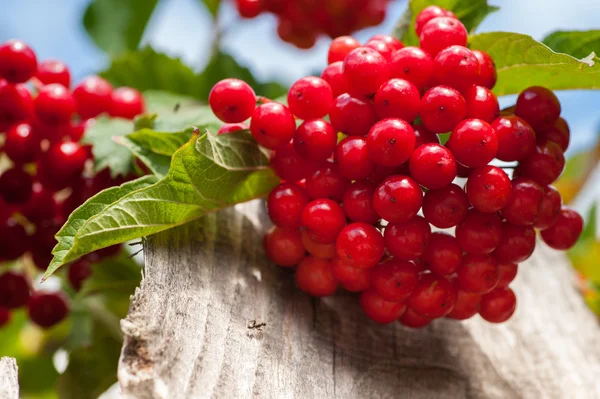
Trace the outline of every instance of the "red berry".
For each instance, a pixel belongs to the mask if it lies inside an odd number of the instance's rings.
[[[484,320],[493,323],[501,323],[506,321],[514,314],[516,307],[516,297],[511,288],[498,288],[497,289],[482,297],[479,313]]]
[[[286,229],[282,229],[278,227],[275,227],[266,234],[265,234],[263,243],[266,255],[268,259],[279,266],[288,267],[294,266],[301,262],[305,256],[305,250],[298,230]]]
[[[306,231],[302,230],[301,233],[301,237],[302,243],[307,252],[311,255],[316,258],[323,259],[333,259],[336,255],[336,248],[334,243],[326,244],[321,244],[312,240],[309,235]]]
[[[0,328],[1,328],[6,325],[11,321],[11,314],[9,310],[3,307],[0,307]]]
[[[312,199],[327,198],[340,202],[342,201],[346,188],[349,183],[340,173],[336,164],[327,162],[307,177],[306,184],[306,191]]]
[[[361,292],[367,290],[371,286],[370,279],[372,269],[358,268],[352,266],[338,258],[333,258],[333,272],[335,277],[343,286],[347,290],[351,292]]]
[[[410,123],[414,121],[418,115],[420,104],[420,96],[418,88],[412,83],[407,80],[401,79],[392,79],[380,85],[381,86],[375,94],[374,101],[375,110],[379,119],[390,118],[398,118]]]
[[[504,208],[510,199],[512,188],[510,179],[502,169],[494,166],[484,166],[474,170],[469,176],[466,187],[466,192],[470,202],[477,209],[483,212],[496,212]]]
[[[22,83],[28,81],[35,74],[37,67],[37,59],[33,50],[23,42],[19,40],[10,40],[0,45],[0,77],[12,83]]]
[[[369,156],[369,152],[367,143],[367,139],[362,137],[350,136],[341,141],[337,147],[335,155],[335,160],[339,166],[339,170],[342,176],[349,180],[361,180],[370,176],[375,170],[375,165]]]
[[[426,219],[433,225],[439,228],[449,228],[457,225],[465,219],[469,206],[469,201],[464,191],[458,186],[453,183],[443,188],[436,190],[430,190],[425,194],[423,202],[423,213]]]
[[[341,36],[334,39],[331,44],[328,53],[328,64],[340,61],[344,61],[345,59],[351,51],[360,47],[360,42],[353,38],[349,36]]]
[[[537,218],[541,208],[542,201],[544,197],[544,191],[543,187],[531,180],[524,178],[518,178],[512,181],[512,189],[510,198],[508,203],[502,210],[502,214],[505,219],[512,224],[526,226],[533,225]]]
[[[364,46],[366,48],[370,48],[380,53],[384,58],[387,62],[391,61],[392,56],[395,51],[393,47],[383,41],[370,39]]]
[[[423,274],[419,282],[412,293],[407,302],[408,306],[420,315],[430,318],[437,318],[442,317],[450,313],[454,307],[456,300],[456,289],[446,279],[436,277],[431,274]]]
[[[352,91],[364,96],[370,96],[374,95],[382,84],[388,79],[389,73],[388,61],[377,51],[367,47],[359,47],[349,53],[345,59],[343,68],[346,79]]]
[[[471,254],[466,254],[463,259],[463,265],[457,270],[458,282],[461,289],[478,294],[485,294],[491,292],[497,285],[499,280],[497,263],[494,257],[489,255]]]
[[[261,105],[254,110],[250,126],[251,133],[257,142],[264,147],[270,149],[275,150],[289,143],[295,133],[296,127],[295,121],[293,116],[289,109],[285,106],[276,102],[269,102]]]
[[[332,92],[333,96],[336,97],[349,91],[348,84],[345,77],[343,73],[343,61],[338,61],[333,63],[326,67],[321,76],[322,79],[326,81],[330,85]]]
[[[288,91],[288,104],[292,113],[299,118],[304,120],[311,119],[321,118],[328,114],[333,101],[333,96],[331,86],[324,80],[317,77],[305,77],[295,82]]]
[[[517,226],[507,222],[503,222],[502,239],[495,251],[494,254],[499,262],[504,262],[519,263],[524,261],[529,258],[535,249],[536,241],[536,237],[534,229],[529,226]]]
[[[357,181],[348,186],[344,194],[343,201],[343,208],[346,215],[349,219],[355,222],[363,222],[371,224],[375,223],[380,219],[373,206],[373,196],[377,185],[367,182],[361,182]]]
[[[427,22],[423,27],[419,36],[421,48],[434,56],[444,49],[453,45],[466,46],[467,42],[467,31],[463,24],[458,19],[450,17],[436,17]]]
[[[241,17],[249,19],[257,17],[259,14],[265,10],[264,5],[264,0],[236,0],[236,7]]]
[[[408,298],[415,288],[419,280],[419,268],[413,263],[391,258],[376,265],[371,271],[371,284],[374,291],[387,301],[392,301],[401,302]]]
[[[481,300],[481,295],[463,290],[457,287],[457,297],[454,308],[447,316],[448,317],[454,319],[461,320],[465,320],[471,318],[479,312]]]
[[[112,96],[113,88],[109,82],[98,76],[90,76],[85,78],[82,82],[77,85],[73,91],[73,96],[79,116],[84,119],[97,117],[100,114],[110,112],[112,104]]]
[[[555,223],[550,227],[541,231],[541,236],[544,242],[553,249],[562,250],[567,250],[574,246],[582,233],[584,223],[582,217],[575,211],[566,207],[563,207]]]
[[[351,136],[363,136],[367,134],[372,126],[377,122],[377,118],[374,107],[370,102],[353,97],[350,94],[346,93],[337,97],[334,101],[333,105],[330,110],[330,121],[336,130]]]
[[[435,86],[427,91],[423,96],[421,100],[421,109],[420,114],[421,120],[427,129],[435,133],[443,133],[451,131],[456,127],[456,125],[466,117],[466,103],[462,95],[455,89],[445,86]]]
[[[478,82],[477,84],[491,89],[495,86],[497,78],[497,74],[495,65],[493,59],[485,52],[478,50],[473,50],[474,55],[476,56],[480,64],[480,72]]]
[[[565,166],[565,161],[564,154],[558,145],[550,140],[542,144],[538,144],[535,148],[535,152],[521,161],[518,168],[515,172],[521,176],[529,178],[541,185],[548,185],[556,181],[562,172]]]
[[[406,222],[402,223],[392,223],[386,226],[384,235],[385,241],[385,246],[390,253],[395,257],[401,260],[417,260],[425,250],[431,233],[431,228],[428,222],[420,216],[415,216]]]
[[[496,134],[498,142],[498,149],[496,155],[498,159],[509,162],[522,160],[530,155],[535,151],[536,141],[536,134],[529,124],[517,116],[501,116],[493,121],[491,125]]]
[[[70,141],[58,143],[51,146],[47,152],[42,155],[39,162],[38,177],[43,185],[47,188],[57,191],[71,185],[81,174],[84,168],[86,160],[88,159],[88,150],[78,143]]]
[[[144,112],[145,106],[144,100],[140,92],[132,88],[126,87],[121,87],[113,90],[111,97],[111,106],[109,112],[111,116],[129,119],[133,119]],[[235,122],[232,119],[231,122]]]
[[[23,204],[27,202],[31,196],[33,182],[31,176],[21,168],[15,167],[6,170],[0,174],[0,198],[10,204]]]
[[[499,279],[498,283],[497,288],[504,288],[508,286],[515,278],[517,274],[518,270],[518,264],[514,263],[510,263],[500,262],[498,265],[498,271]]]
[[[569,127],[566,122],[563,118],[558,118],[554,125],[546,130],[538,132],[537,140],[542,143],[548,140],[554,142],[564,151],[566,151],[569,145],[570,141],[570,131]]]
[[[13,85],[8,83],[6,80],[0,79],[0,131],[6,131],[12,125],[16,123],[23,122],[33,117],[33,111],[34,107],[32,98],[26,86],[22,84]]]
[[[374,209],[380,217],[392,223],[401,223],[410,220],[421,208],[423,196],[421,189],[416,181],[409,177],[400,175],[396,175],[388,178],[378,186],[375,192],[373,202]]]
[[[237,79],[224,79],[214,85],[209,95],[209,102],[212,112],[222,121],[228,123],[240,123],[251,117],[256,105],[256,97],[254,91],[247,83]]]
[[[38,64],[37,71],[35,76],[42,84],[46,85],[55,83],[60,84],[68,88],[70,87],[70,83],[71,79],[70,72],[66,64],[60,61],[54,60],[46,60]]]
[[[420,90],[430,85],[433,74],[433,60],[428,53],[417,47],[406,47],[394,53],[390,62],[390,77],[403,79],[412,83]]]
[[[304,209],[302,213],[302,228],[306,230],[310,239],[317,243],[326,244],[335,242],[340,231],[344,228],[346,219],[341,207],[334,201],[327,199],[317,199],[309,203]]]
[[[415,328],[421,328],[426,326],[431,323],[432,319],[422,316],[410,308],[407,308],[406,310],[399,319],[400,323],[408,327]]]
[[[398,39],[394,38],[393,36],[382,34],[377,34],[370,38],[369,41],[380,41],[385,43],[389,46],[395,51],[402,49],[404,46],[402,42]]]
[[[299,264],[296,270],[296,282],[299,288],[310,295],[318,297],[327,296],[334,294],[338,286],[338,282],[333,273],[333,262],[329,260],[318,259],[307,255]]]
[[[421,32],[426,23],[434,18],[439,17],[446,17],[457,18],[452,12],[435,5],[430,6],[426,7],[418,13],[415,22],[415,30],[417,35],[420,35]]]
[[[0,260],[15,260],[22,256],[30,247],[30,241],[25,229],[12,218],[2,218],[0,221],[0,243],[3,243],[0,247]]]
[[[68,278],[71,285],[75,291],[79,291],[84,283],[92,274],[92,268],[90,263],[85,259],[81,259],[69,265],[68,274]]]
[[[303,122],[296,130],[294,137],[294,147],[297,153],[305,159],[312,161],[318,161],[325,160],[330,157],[333,152],[336,148],[337,142],[337,132],[330,123],[321,119],[314,119]]]
[[[33,133],[31,125],[27,123],[20,123],[12,126],[7,132],[3,150],[6,154],[14,163],[18,165],[34,161],[41,150],[40,147],[40,138]]]
[[[271,166],[279,177],[285,181],[296,182],[306,178],[316,167],[313,163],[302,158],[296,151],[292,142],[288,142],[288,143],[277,149],[271,160]]]
[[[388,301],[371,289],[362,293],[360,297],[360,305],[367,317],[376,322],[382,324],[388,324],[393,322],[399,318],[406,309],[406,305],[398,302]]]
[[[421,258],[422,264],[434,273],[441,277],[449,275],[453,273],[458,269],[462,262],[462,251],[457,241],[452,235],[441,232],[434,232],[429,239],[426,249]]]
[[[366,140],[369,158],[375,163],[386,166],[398,166],[408,160],[411,156],[415,147],[415,135],[411,125],[401,119],[389,118],[376,123],[369,132]]]
[[[424,144],[432,143],[436,144],[440,144],[439,137],[434,133],[428,130],[425,126],[421,125],[412,125],[415,133],[416,140],[415,144],[415,148],[417,148]]]
[[[498,148],[498,142],[495,131],[487,122],[477,119],[466,119],[458,124],[453,130],[447,143],[448,148],[452,151],[458,162],[468,167],[478,167],[487,165],[495,156]]]
[[[283,183],[272,190],[268,197],[267,206],[269,216],[275,225],[282,228],[295,229],[299,228],[301,224],[301,219],[302,211],[309,202],[309,196],[303,188],[293,183]]]
[[[551,227],[557,220],[561,210],[562,204],[562,199],[559,192],[553,186],[546,186],[544,189],[544,197],[543,197],[537,219],[534,224],[534,227],[542,230]]]
[[[410,159],[409,165],[411,176],[421,185],[429,189],[439,189],[451,184],[456,176],[456,162],[452,152],[445,147],[439,144],[425,144],[415,149]]]
[[[62,84],[51,84],[42,87],[39,92],[35,100],[35,107],[36,115],[42,123],[52,126],[54,126],[69,122],[75,111],[75,103],[71,94]]]
[[[21,212],[30,222],[38,224],[44,221],[52,220],[59,212],[58,205],[54,197],[53,192],[44,188],[41,184],[36,182],[32,187],[31,196],[21,209]]]
[[[65,319],[69,311],[69,306],[62,293],[52,293],[39,291],[33,294],[29,300],[28,305],[28,314],[32,322],[43,328],[50,328]]]
[[[376,228],[369,224],[361,222],[356,222],[348,225],[342,229],[337,238],[336,245],[336,249],[338,257],[351,266],[365,268],[371,268],[380,261],[384,254],[385,248],[383,236]]]
[[[230,124],[226,123],[221,126],[218,131],[217,134],[226,134],[231,133],[242,130],[248,130],[249,126],[244,123],[232,123]]]
[[[552,91],[546,88],[539,86],[533,86],[524,90],[518,97],[515,110],[515,114],[525,120],[537,131],[547,129],[553,126],[559,117],[561,110],[560,102]]]
[[[30,295],[30,283],[28,279],[24,274],[11,271],[5,271],[0,277],[0,306],[10,309],[14,309],[26,305]]]
[[[480,119],[488,123],[492,123],[499,115],[499,104],[495,95],[487,87],[474,85],[467,89],[463,94],[467,107],[467,118],[475,118]]]
[[[456,229],[456,237],[459,244],[464,251],[476,254],[485,254],[493,252],[500,243],[502,236],[502,222],[498,215],[494,213],[484,213],[474,209],[469,210],[465,219]]]
[[[479,76],[479,61],[472,51],[460,45],[454,45],[441,50],[434,59],[434,79],[436,84],[449,86],[455,88],[460,91],[464,91],[477,83]]]

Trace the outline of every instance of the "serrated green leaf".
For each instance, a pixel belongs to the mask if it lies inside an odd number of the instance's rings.
[[[93,0],[87,8],[83,19],[83,23],[89,35],[97,45],[112,56],[118,55],[130,50],[135,50],[139,44],[147,24],[159,0]]]
[[[111,118],[104,116],[100,116],[90,128],[86,129],[84,137],[82,141],[83,143],[92,145],[92,151],[95,162],[95,170],[99,171],[109,167],[113,177],[120,175],[125,176],[129,174],[132,170],[132,157],[130,151],[126,148],[116,143],[112,138],[123,136],[132,132],[134,127],[133,122],[129,120],[118,118]]]
[[[393,32],[394,36],[402,40],[405,45],[409,46],[417,46],[419,41],[416,35],[414,25],[416,17],[421,10],[431,5],[436,5],[453,12],[461,21],[465,26],[469,32],[473,32],[486,16],[500,8],[488,5],[487,0],[411,0],[409,5],[404,13],[399,20]]]
[[[593,52],[600,55],[600,30],[592,30],[588,31],[558,31],[554,32],[543,39],[543,43],[556,52],[565,53],[580,59],[586,57]]]
[[[213,17],[214,18],[216,17],[221,3],[221,0],[202,0],[202,2],[206,7]]]
[[[188,222],[220,209],[267,195],[279,180],[268,166],[268,157],[260,151],[258,146],[245,130],[224,135],[206,133],[199,137],[194,135],[190,141],[173,155],[168,175],[154,185],[136,190],[121,188],[116,189],[130,192],[128,194],[104,191],[89,200],[74,212],[57,235],[58,243],[53,252],[54,257],[44,277],[48,277],[63,265],[95,250],[153,234]]]
[[[498,81],[493,91],[497,95],[515,94],[530,86],[539,85],[554,90],[583,89],[600,89],[600,66],[589,60],[582,61],[566,54],[555,53],[551,49],[527,35],[504,32],[492,32],[471,36],[469,42],[471,48],[486,51],[494,59],[498,74]]]

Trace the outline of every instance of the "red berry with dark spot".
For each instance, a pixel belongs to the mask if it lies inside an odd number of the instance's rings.
[[[268,197],[267,206],[269,216],[273,223],[281,228],[296,229],[300,228],[302,211],[309,202],[309,197],[304,188],[292,183],[283,183],[272,190]]]
[[[375,210],[380,217],[392,223],[401,223],[410,220],[420,209],[422,204],[423,196],[421,189],[416,181],[409,177],[400,175],[396,175],[388,178],[381,183],[377,188],[374,195],[373,204]]]
[[[293,142],[297,153],[304,158],[310,161],[320,161],[325,160],[330,157],[333,152],[336,148],[337,142],[337,132],[330,123],[321,119],[314,119],[303,122],[296,130]]]
[[[457,272],[458,282],[461,289],[478,294],[485,294],[491,292],[497,285],[499,280],[497,263],[495,258],[489,255],[471,254],[466,254],[463,259],[463,263]]]
[[[84,119],[93,118],[103,113],[108,113],[111,109],[113,88],[111,84],[102,78],[97,76],[88,76],[73,89],[73,96],[79,116]]]
[[[453,45],[466,46],[467,42],[467,31],[464,25],[458,19],[450,17],[436,17],[427,22],[424,26],[419,36],[421,48],[434,56],[444,49]]]
[[[374,104],[377,115],[380,119],[389,118],[398,118],[410,123],[414,121],[419,114],[420,100],[419,90],[414,84],[407,80],[394,78],[382,84],[375,94],[374,100]]]
[[[431,228],[428,222],[420,216],[415,216],[406,222],[402,223],[392,223],[386,226],[384,236],[386,248],[393,256],[401,260],[417,260],[425,250],[427,246],[429,238],[431,234]]]
[[[371,224],[376,223],[380,218],[375,211],[373,204],[373,196],[376,188],[375,184],[367,182],[361,182],[357,181],[348,186],[344,194],[343,201],[343,208],[346,215],[349,219],[355,222],[363,222]]]
[[[413,83],[420,91],[430,84],[433,74],[433,59],[428,53],[417,47],[406,47],[394,53],[390,62],[390,77],[403,79]]]
[[[505,207],[510,199],[512,188],[511,181],[503,170],[497,167],[488,165],[474,170],[469,176],[466,187],[466,192],[470,202],[477,209],[481,211],[490,213],[499,211]]]
[[[339,170],[342,176],[349,180],[361,180],[370,176],[375,170],[375,163],[370,159],[367,141],[368,140],[362,137],[350,136],[341,141],[338,145],[335,154],[335,160],[339,166]]]
[[[425,251],[419,260],[431,271],[439,276],[445,276],[450,275],[455,272],[460,266],[462,262],[462,250],[457,241],[452,235],[441,232],[434,232],[430,237]]]
[[[482,120],[488,123],[492,123],[499,115],[499,104],[497,98],[487,87],[474,85],[463,92],[467,107],[467,118],[474,118]]]
[[[0,306],[10,309],[14,309],[26,305],[30,295],[30,283],[28,279],[24,274],[12,271],[5,271],[0,277]]]
[[[456,229],[456,237],[458,242],[462,249],[466,252],[477,254],[487,254],[493,252],[500,243],[502,238],[502,223],[500,217],[494,213],[484,213],[474,209],[469,210],[465,219]]]
[[[534,227],[541,230],[549,228],[555,223],[559,216],[562,205],[562,199],[559,192],[553,186],[546,186],[544,189],[544,196],[542,200],[538,216],[534,224]]]
[[[217,83],[212,89],[209,95],[209,103],[212,111],[222,121],[228,123],[240,123],[251,117],[256,105],[256,97],[254,91],[247,83],[237,79],[224,79]]]
[[[567,250],[574,246],[581,235],[584,225],[582,217],[575,211],[566,207],[563,207],[555,223],[547,229],[541,231],[541,236],[544,242],[553,249],[562,250]]]
[[[360,297],[360,305],[367,317],[376,322],[382,324],[388,324],[393,322],[399,318],[406,309],[406,305],[399,302],[387,301],[372,289],[370,289],[362,293]]]
[[[493,121],[491,125],[496,133],[498,144],[498,149],[496,155],[497,158],[503,161],[519,161],[527,157],[535,152],[536,142],[536,133],[527,122],[517,116],[501,116]]]
[[[385,251],[385,246],[383,236],[376,228],[369,224],[361,222],[356,222],[348,225],[342,229],[337,238],[336,247],[338,257],[351,266],[365,268],[370,268],[377,264],[383,256]]]
[[[422,123],[431,131],[435,133],[443,133],[451,131],[455,128],[457,124],[465,118],[467,112],[466,103],[462,95],[455,89],[445,86],[435,86],[427,91],[423,96],[420,103],[421,108],[420,115]]]
[[[346,79],[352,92],[365,96],[371,96],[375,94],[379,88],[389,77],[389,68],[388,61],[377,51],[367,47],[360,47],[351,51],[345,58],[343,68]]]
[[[466,119],[458,124],[453,130],[447,143],[448,148],[452,151],[458,162],[467,167],[478,167],[487,165],[496,155],[498,147],[498,142],[496,134],[494,130],[489,123],[479,119]]]
[[[560,116],[561,108],[559,100],[551,90],[540,86],[532,86],[520,93],[518,97],[515,110],[515,114],[525,120],[537,131],[547,129],[553,126]]]
[[[484,320],[493,323],[501,323],[506,321],[514,314],[516,307],[516,297],[511,288],[498,288],[497,289],[482,297],[479,313]]]
[[[351,136],[363,136],[367,134],[371,128],[378,120],[374,106],[368,101],[354,97],[347,93],[338,96],[334,101],[333,105],[330,110],[330,120],[335,129],[338,131]]]
[[[346,188],[349,183],[340,173],[336,164],[327,162],[318,168],[310,175],[306,178],[306,191],[312,199],[327,198],[340,202],[342,201]]]
[[[46,85],[55,83],[60,84],[68,88],[70,87],[71,76],[67,65],[60,61],[56,60],[45,60],[38,64],[37,71],[35,76],[42,84]]]
[[[295,82],[288,91],[288,105],[293,114],[303,120],[321,118],[328,114],[333,101],[333,96],[331,86],[324,80],[317,77],[305,77]]]
[[[307,233],[311,240],[317,243],[326,244],[335,242],[340,231],[344,228],[346,219],[341,207],[334,201],[327,199],[317,199],[309,203],[304,209],[301,215],[302,227]]]
[[[410,159],[409,165],[411,176],[421,185],[429,189],[439,189],[451,184],[456,176],[456,162],[452,152],[447,148],[439,144],[425,144],[415,149]]]
[[[29,300],[28,305],[28,313],[31,321],[43,328],[50,328],[65,319],[69,311],[69,305],[62,293],[52,293],[39,291],[33,294]]]
[[[458,45],[454,45],[441,50],[434,59],[434,80],[436,84],[449,86],[455,88],[460,91],[464,91],[477,83],[479,76],[479,61],[472,51],[465,47]]]
[[[366,140],[369,158],[375,163],[386,166],[398,166],[407,161],[411,156],[415,147],[416,138],[413,129],[410,124],[401,119],[389,118],[376,123],[369,132]]]
[[[266,255],[268,259],[279,266],[288,267],[295,266],[303,260],[305,256],[305,250],[298,230],[286,229],[282,229],[278,227],[275,227],[265,235],[263,243]]]
[[[10,40],[0,45],[0,77],[12,83],[22,83],[28,81],[35,73],[37,69],[37,59],[33,50],[26,44],[19,40]]]
[[[318,297],[328,296],[334,294],[338,286],[338,282],[333,273],[333,262],[329,260],[318,259],[307,255],[299,264],[296,270],[296,282],[299,288],[310,295]]]
[[[407,299],[413,291],[417,285],[419,280],[419,273],[420,269],[413,263],[392,258],[381,262],[371,269],[371,284],[373,289],[382,297],[386,300],[391,301],[401,302]]]
[[[466,194],[460,187],[454,184],[451,184],[443,188],[436,190],[430,190],[425,194],[423,202],[423,213],[426,219],[433,225],[439,228],[449,228],[457,225],[465,219],[469,206],[469,202]]]
[[[253,113],[250,128],[252,135],[259,144],[266,148],[275,150],[288,144],[294,135],[296,128],[294,117],[288,108],[281,104],[274,102],[263,104],[256,108]]]
[[[450,313],[455,306],[457,292],[450,282],[443,278],[439,278],[431,274],[423,274],[419,282],[411,295],[407,301],[407,305],[419,314],[429,318],[437,318],[442,317]]]

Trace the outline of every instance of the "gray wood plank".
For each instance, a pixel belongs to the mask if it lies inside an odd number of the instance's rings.
[[[19,397],[18,370],[16,361],[14,358],[6,357],[2,357],[0,360],[0,399],[18,399]]]

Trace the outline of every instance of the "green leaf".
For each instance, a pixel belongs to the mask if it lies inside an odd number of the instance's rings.
[[[54,257],[44,277],[48,277],[63,265],[95,250],[149,235],[183,224],[212,212],[243,202],[265,196],[280,182],[268,165],[268,157],[260,151],[259,147],[247,131],[240,131],[225,135],[206,133],[199,137],[194,135],[190,141],[173,155],[168,175],[155,184],[135,190],[133,186],[106,190],[89,200],[74,212],[57,235],[58,243],[53,251]]]
[[[592,207],[591,207],[587,216],[585,220],[585,227],[581,235],[580,240],[582,241],[587,240],[591,240],[596,241],[597,213],[597,204],[595,201]]]
[[[566,53],[578,58],[585,58],[593,52],[600,55],[600,30],[592,30],[590,31],[558,31],[554,32],[543,39],[543,43],[556,52]]]
[[[409,6],[399,20],[393,32],[394,36],[402,40],[405,45],[417,46],[420,43],[416,35],[414,25],[416,17],[421,10],[431,5],[436,5],[451,11],[458,17],[465,26],[469,32],[473,32],[486,16],[500,8],[488,5],[487,0],[411,0]]]
[[[203,3],[214,18],[216,18],[221,2],[221,0],[202,0]]]
[[[146,99],[148,112],[156,114],[152,126],[153,130],[164,132],[176,132],[184,130],[194,126],[202,126],[211,125],[220,126],[223,122],[218,119],[212,112],[210,107],[190,97],[172,94],[167,92],[155,91],[146,91],[143,96]]]
[[[87,296],[101,294],[111,296],[122,296],[128,298],[134,291],[136,287],[138,287],[141,280],[141,268],[134,260],[124,253],[119,257],[108,259],[93,265],[93,273],[91,277],[86,280],[78,294],[78,298],[87,297]]]
[[[569,55],[556,53],[543,44],[526,35],[514,33],[500,32],[493,32],[474,35],[470,39],[471,48],[486,51],[495,61],[498,74],[498,82],[494,89],[495,95],[515,94],[530,86],[539,85],[554,90],[581,89],[600,89],[600,67],[589,60],[579,60]]]
[[[132,165],[132,157],[130,151],[126,148],[116,143],[113,138],[123,136],[133,131],[133,123],[129,120],[118,118],[111,118],[103,116],[96,119],[95,123],[91,127],[86,130],[82,143],[92,145],[92,151],[95,162],[95,170],[99,171],[109,167],[113,177],[120,175],[126,176],[133,170]]]
[[[147,24],[159,0],[94,0],[89,5],[83,18],[83,23],[89,35],[98,46],[112,56],[118,55],[130,50],[135,50],[139,44]]]

